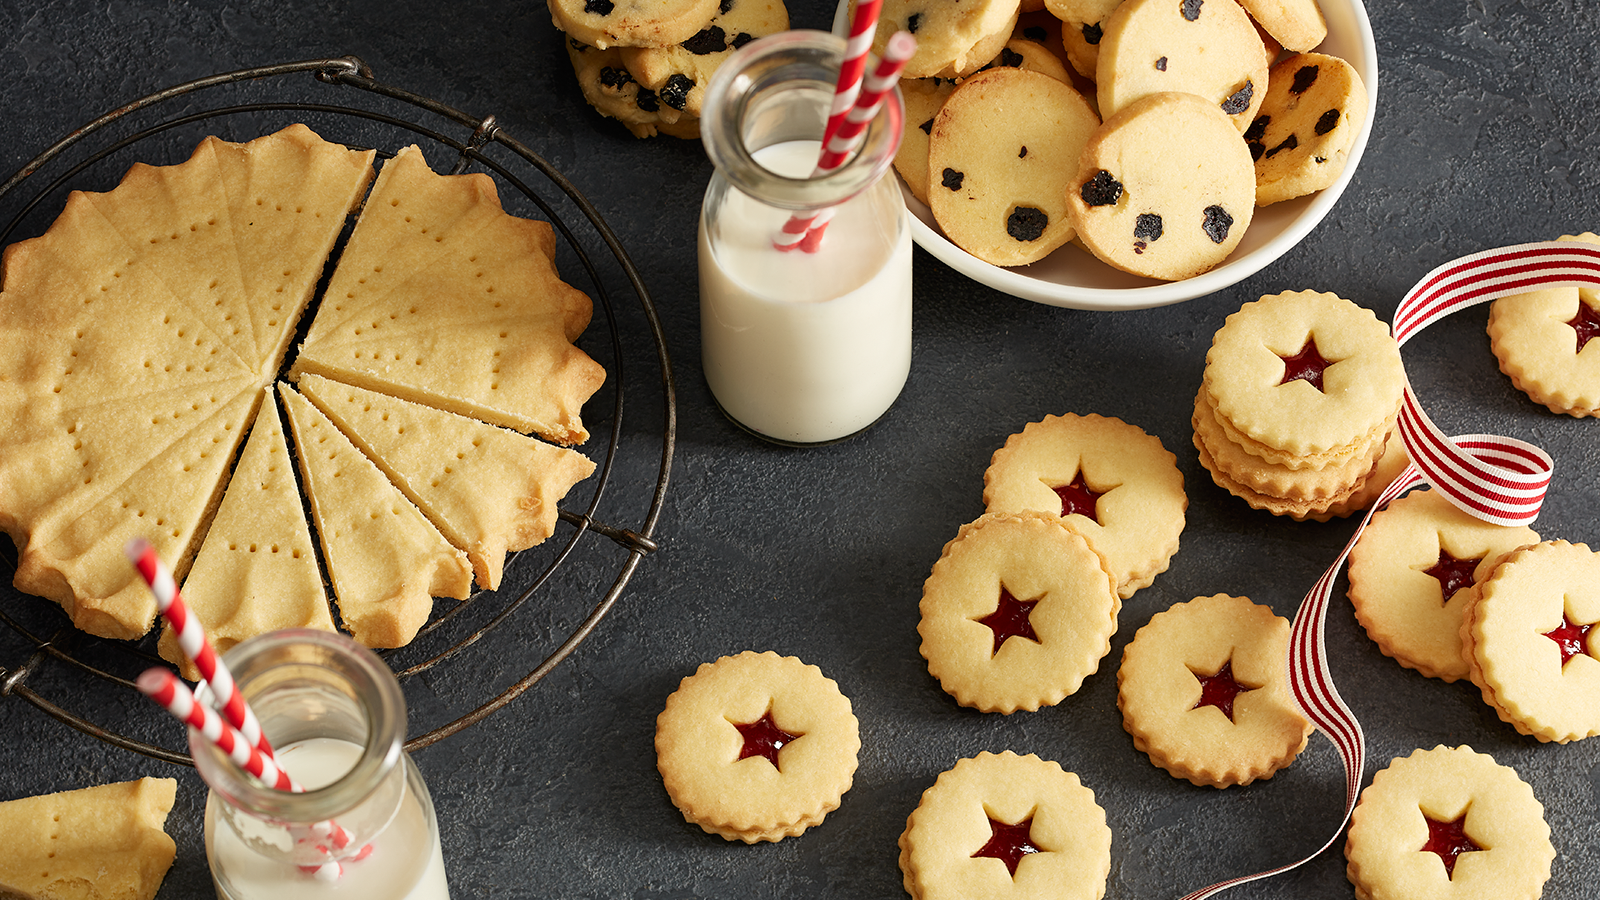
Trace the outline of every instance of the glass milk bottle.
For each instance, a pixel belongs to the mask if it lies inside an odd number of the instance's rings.
[[[702,140],[716,170],[705,193],[699,227],[699,275],[703,368],[716,402],[731,419],[756,435],[778,443],[801,445],[834,442],[867,428],[888,410],[905,384],[910,368],[912,307],[911,242],[908,216],[895,178],[885,177],[899,143],[904,111],[896,88],[865,132],[859,151],[838,168],[812,178],[844,48],[843,38],[816,31],[791,31],[752,42],[725,60],[708,88],[701,123]],[[775,250],[772,242],[793,214],[805,216],[825,207],[835,209],[817,252]]]
[[[306,789],[302,794],[274,790],[253,779],[204,738],[190,730],[190,747],[197,769],[210,787],[205,816],[206,847],[217,895],[224,900],[294,897],[298,900],[333,897],[447,900],[448,892],[434,807],[416,766],[402,748],[406,722],[404,698],[393,672],[372,652],[339,634],[313,630],[288,630],[267,634],[236,645],[224,656],[240,688],[256,714],[282,768]],[[345,848],[328,852],[331,821],[351,838]],[[340,857],[340,875],[319,866]]]

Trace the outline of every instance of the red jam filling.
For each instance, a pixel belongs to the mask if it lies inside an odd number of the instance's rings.
[[[1017,637],[1039,642],[1038,638],[1031,626],[1030,617],[1033,609],[1039,601],[1018,601],[1002,585],[996,611],[976,621],[986,626],[993,632],[993,642],[992,655],[998,654],[1004,642],[1009,638]]]
[[[1589,340],[1600,336],[1600,311],[1580,300],[1577,313],[1573,319],[1566,323],[1576,331],[1576,351],[1581,353]]]
[[[1052,488],[1060,499],[1062,507],[1060,515],[1064,517],[1073,514],[1082,514],[1099,524],[1096,512],[1097,501],[1105,493],[1093,491],[1087,486],[1080,470],[1069,484]]]
[[[1279,357],[1284,361],[1285,371],[1279,383],[1284,384],[1297,380],[1307,381],[1321,393],[1323,389],[1323,373],[1332,363],[1320,354],[1313,337],[1308,337],[1307,342],[1298,354],[1287,357]]]
[[[1448,602],[1455,593],[1463,588],[1472,586],[1474,582],[1474,572],[1481,559],[1457,559],[1441,547],[1437,563],[1424,572],[1439,582],[1444,602]]]
[[[1006,866],[1011,876],[1015,878],[1016,869],[1024,856],[1045,851],[1032,843],[1030,838],[1032,815],[1018,824],[1007,824],[990,818],[991,838],[970,858],[992,858],[1001,860]]]
[[[1467,836],[1464,827],[1465,812],[1461,817],[1451,822],[1441,822],[1424,815],[1429,831],[1429,837],[1420,852],[1431,852],[1438,855],[1446,868],[1447,876],[1453,879],[1453,871],[1458,858],[1461,854],[1480,851],[1484,849]]]
[[[804,735],[788,733],[776,726],[769,710],[756,722],[745,724],[733,723],[743,737],[743,744],[738,759],[742,760],[754,756],[762,756],[770,762],[776,770],[782,771],[779,762],[779,752],[784,746]]]
[[[1562,626],[1543,635],[1555,642],[1560,649],[1562,666],[1575,656],[1585,653],[1588,633],[1594,627],[1593,623],[1580,625],[1574,623],[1564,613]]]
[[[1230,659],[1213,675],[1204,675],[1197,672],[1193,673],[1202,686],[1201,699],[1191,708],[1196,709],[1208,706],[1214,706],[1224,713],[1230,722],[1234,721],[1234,702],[1239,694],[1256,689],[1260,686],[1249,686],[1236,681],[1233,676]]]

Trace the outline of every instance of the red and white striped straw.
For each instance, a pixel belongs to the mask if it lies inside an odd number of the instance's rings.
[[[180,721],[195,729],[209,742],[217,747],[242,769],[275,790],[302,793],[305,789],[270,756],[263,753],[236,728],[204,704],[198,702],[188,688],[168,669],[156,667],[144,671],[136,681],[138,689],[167,710]],[[319,844],[317,850],[325,856],[350,844],[352,836],[335,822],[327,822],[296,836],[297,843],[315,843],[324,835],[333,848]],[[323,880],[337,878],[342,872],[342,864],[333,861],[317,865],[302,865],[301,869]],[[357,860],[371,851],[369,845],[356,854]]]
[[[180,594],[174,578],[153,547],[143,538],[134,538],[124,550],[154,595],[160,612],[172,628],[183,652],[195,665],[214,696],[222,703],[221,710],[227,721],[264,755],[270,758],[274,756],[274,751],[226,666],[210,644],[199,621],[192,616]]]
[[[877,115],[886,97],[894,88],[906,64],[915,52],[917,42],[909,33],[902,31],[891,36],[885,48],[884,58],[867,78],[853,105],[841,118],[839,126],[826,132],[813,177],[833,171],[845,163],[861,144],[868,126]],[[827,225],[834,215],[834,208],[828,207],[807,215],[792,215],[774,240],[774,247],[783,253],[799,248],[811,254],[818,250]]]

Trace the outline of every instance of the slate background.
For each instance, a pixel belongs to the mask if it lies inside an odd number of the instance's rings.
[[[453,895],[670,898],[903,897],[894,844],[907,814],[940,771],[981,750],[1035,752],[1079,773],[1107,809],[1114,836],[1108,898],[1176,897],[1206,883],[1288,862],[1317,848],[1336,827],[1343,783],[1335,752],[1323,737],[1271,782],[1218,792],[1171,779],[1132,748],[1115,707],[1114,665],[1137,627],[1167,605],[1217,591],[1248,595],[1288,616],[1349,535],[1354,523],[1297,524],[1252,511],[1213,486],[1190,450],[1189,412],[1211,335],[1229,312],[1265,293],[1305,288],[1335,291],[1389,317],[1406,288],[1435,265],[1478,249],[1600,228],[1599,3],[1397,0],[1370,5],[1380,58],[1379,107],[1363,166],[1328,219],[1283,259],[1235,287],[1176,307],[1118,314],[1061,310],[1014,299],[965,280],[918,250],[912,380],[891,413],[866,435],[813,451],[772,448],[745,435],[716,412],[700,372],[693,237],[698,202],[711,170],[697,143],[635,139],[584,105],[542,3],[499,0],[303,2],[7,2],[0,10],[0,172],[9,172],[87,119],[160,87],[220,71],[302,58],[359,54],[381,79],[478,115],[489,113],[569,176],[619,231],[663,317],[677,377],[679,433],[660,542],[599,631],[545,681],[487,721],[415,754],[437,804]],[[1178,455],[1191,501],[1182,546],[1169,571],[1126,604],[1110,656],[1076,696],[1036,714],[984,715],[958,707],[926,673],[915,631],[920,586],[944,542],[981,511],[982,473],[993,450],[1028,421],[1069,410],[1119,416],[1157,435]],[[653,720],[667,694],[701,662],[747,648],[779,650],[818,665],[852,698],[863,729],[860,768],[841,808],[800,839],[752,847],[728,844],[683,823],[653,768]],[[1545,804],[1558,853],[1546,898],[1590,897],[1600,872],[1600,743],[1542,746],[1497,721],[1471,686],[1426,680],[1380,655],[1340,600],[1329,617],[1336,680],[1369,735],[1368,772],[1418,747],[1468,743],[1518,770]],[[1595,543],[1600,454],[1595,422],[1551,415],[1511,388],[1488,351],[1482,308],[1455,315],[1406,347],[1407,372],[1446,432],[1496,432],[1540,442],[1556,459],[1557,480],[1537,527],[1544,536]],[[158,773],[181,780],[169,828],[180,850],[160,897],[200,897],[209,890],[200,826],[205,791],[193,772],[110,747],[53,721],[14,695],[0,697],[0,799]],[[449,719],[528,668],[576,619],[555,600],[533,604],[460,665],[407,681],[415,731]],[[618,520],[636,523],[648,499],[661,423],[644,321],[626,310],[618,319],[636,379],[614,491]],[[178,746],[177,731],[139,698],[72,679],[38,676],[63,704],[164,746]],[[1296,872],[1232,891],[1237,898],[1350,897],[1337,847]],[[620,555],[599,546],[555,579],[553,597],[582,594],[614,573]],[[0,605],[50,631],[63,617],[6,588]],[[795,26],[826,28],[832,4],[794,0]],[[0,628],[0,665],[13,672],[32,647]],[[187,132],[158,145],[176,162],[193,143]],[[608,347],[590,338],[585,345],[611,363]]]

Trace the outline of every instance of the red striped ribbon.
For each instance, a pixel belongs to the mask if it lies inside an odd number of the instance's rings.
[[[1221,882],[1186,895],[1182,900],[1203,900],[1233,887],[1294,869],[1326,851],[1339,837],[1356,804],[1363,779],[1365,740],[1360,725],[1336,689],[1328,663],[1325,644],[1326,615],[1340,570],[1375,511],[1410,489],[1426,482],[1467,513],[1494,524],[1527,525],[1537,516],[1553,469],[1552,459],[1539,447],[1513,438],[1477,434],[1446,437],[1423,411],[1407,379],[1397,428],[1412,463],[1374,502],[1336,560],[1304,598],[1293,622],[1287,663],[1290,689],[1305,715],[1335,744],[1345,769],[1346,805],[1339,827],[1319,849],[1302,860],[1270,870]],[[1547,288],[1600,286],[1600,246],[1578,242],[1556,241],[1516,245],[1472,254],[1434,269],[1406,294],[1397,309],[1392,330],[1399,346],[1435,321],[1461,309],[1507,296]]]

